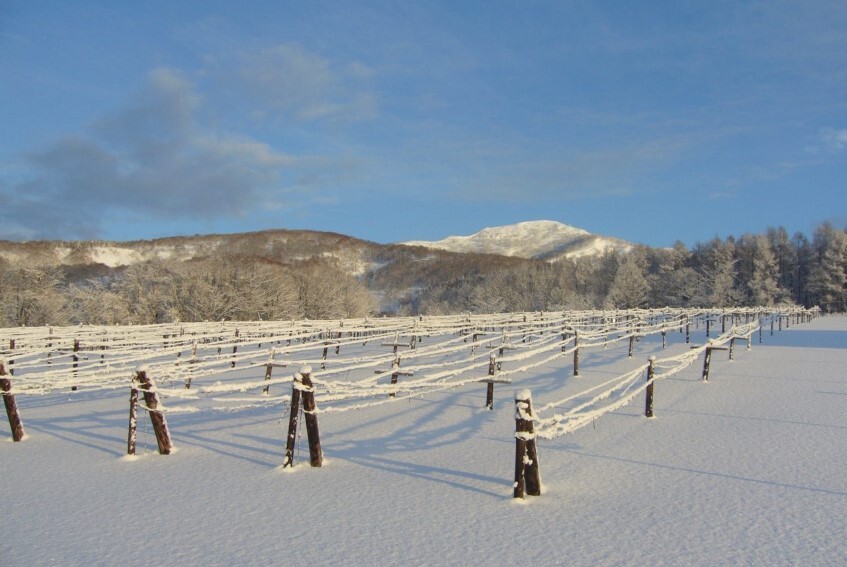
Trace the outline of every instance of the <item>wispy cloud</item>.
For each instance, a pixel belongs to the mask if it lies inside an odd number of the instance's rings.
[[[820,137],[821,143],[824,149],[837,152],[847,148],[847,129],[823,128],[820,132]]]
[[[285,174],[294,174],[300,166],[308,168],[308,160],[276,151],[267,144],[247,136],[211,130],[200,126],[196,117],[201,101],[192,84],[180,72],[163,68],[152,71],[144,90],[125,106],[99,120],[83,133],[63,136],[45,148],[26,154],[23,163],[29,174],[14,182],[7,181],[0,191],[6,213],[19,221],[19,227],[0,229],[0,235],[14,238],[71,237],[90,238],[96,236],[107,216],[148,214],[154,217],[206,219],[244,215],[268,198],[272,188]]]
[[[301,120],[333,120],[356,121],[374,118],[378,111],[377,97],[368,87],[367,82],[374,76],[374,71],[362,62],[334,63],[328,59],[294,44],[283,44],[268,48],[241,53],[238,64],[238,74],[241,81],[240,85],[249,97],[274,112],[282,112]]]

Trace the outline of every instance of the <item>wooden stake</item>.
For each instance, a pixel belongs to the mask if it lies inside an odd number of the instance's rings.
[[[269,358],[266,366],[265,379],[267,382],[272,378],[273,363],[276,353],[273,347],[270,352]],[[263,394],[268,395],[270,385],[266,385],[263,389]]]
[[[515,393],[515,410],[516,430],[515,435],[516,441],[514,498],[524,498],[526,494],[535,496],[540,495],[540,478],[537,451],[535,439],[531,401],[531,391],[523,390]]]
[[[303,404],[304,416],[307,433],[310,456],[310,463],[312,467],[322,467],[322,452],[319,433],[316,404],[314,396],[314,387],[311,380],[311,367],[305,366],[300,370],[302,387],[304,388],[303,395]]]
[[[573,376],[578,378],[579,374],[579,356],[578,335],[578,331],[574,330],[574,346],[573,369]]]
[[[80,344],[78,339],[75,339],[73,345],[73,353],[72,358],[73,362],[72,366],[73,370],[73,375],[75,381],[77,377],[77,370],[79,358],[78,356],[78,352],[80,349]],[[76,391],[79,387],[77,385],[73,385],[71,389],[72,391]]]
[[[654,385],[654,365],[656,358],[652,354],[649,358],[649,364],[647,374],[647,379],[648,383],[646,389],[645,414],[646,418],[651,418],[655,415],[653,411],[654,405],[653,401]]]
[[[299,416],[299,407],[301,391],[298,387],[299,384],[298,379],[299,374],[295,374],[290,405],[289,427],[286,442],[286,449],[283,464],[283,468],[293,467],[293,460],[295,445],[297,425]]]
[[[141,370],[136,372],[136,379],[143,394],[145,405],[149,415],[157,441],[158,449],[160,454],[165,455],[171,454],[172,446],[169,431],[165,417],[161,410],[158,409],[159,401],[158,394],[151,379],[147,375],[146,371]]]
[[[708,381],[709,372],[712,353],[712,347],[706,347],[705,352],[704,359],[704,363],[702,375],[702,381]]]
[[[136,455],[137,420],[137,413],[138,391],[135,380],[133,379],[130,392],[130,401],[127,445],[127,455]]]
[[[494,385],[493,378],[495,374],[496,370],[496,357],[493,353],[490,357],[488,372],[489,380],[487,384],[486,399],[486,406],[489,410],[493,410],[494,392]]]
[[[12,435],[13,441],[18,442],[22,441],[25,435],[24,429],[17,406],[14,394],[13,395],[11,381],[7,376],[5,365],[0,361],[0,391],[2,394],[7,415]]]

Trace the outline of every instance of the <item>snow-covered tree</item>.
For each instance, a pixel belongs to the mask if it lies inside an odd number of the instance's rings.
[[[847,234],[834,228],[828,223],[824,223],[815,231],[813,247],[816,253],[816,259],[809,276],[808,287],[812,300],[827,312],[840,311],[845,311],[845,285],[847,278],[845,271],[847,267]]]
[[[610,306],[619,309],[630,309],[643,307],[648,300],[650,287],[644,276],[644,260],[642,255],[634,251],[624,256],[620,262],[612,282],[607,299]]]

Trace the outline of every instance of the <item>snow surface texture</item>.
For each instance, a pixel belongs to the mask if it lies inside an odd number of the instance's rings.
[[[0,565],[271,565],[294,564],[335,565],[847,565],[847,413],[847,318],[831,316],[755,338],[750,351],[737,343],[734,362],[715,352],[708,384],[700,381],[700,363],[655,384],[655,419],[643,418],[643,397],[568,436],[538,440],[543,495],[513,501],[514,391],[527,388],[538,405],[639,368],[650,355],[682,355],[690,349],[679,333],[669,333],[666,352],[655,335],[641,339],[631,360],[623,341],[582,353],[579,379],[571,376],[570,358],[562,357],[496,388],[494,412],[484,409],[484,385],[461,388],[355,411],[321,414],[320,429],[326,460],[323,469],[310,469],[304,439],[293,472],[280,469],[287,422],[279,407],[227,412],[170,413],[169,424],[178,453],[160,457],[147,417],[139,414],[139,457],[125,458],[127,391],[58,392],[17,398],[29,438],[13,444],[7,429],[0,430],[0,476],[3,480],[4,537],[0,541]],[[703,328],[696,330],[691,341],[704,345]]]
[[[486,228],[470,236],[451,236],[439,241],[410,241],[402,244],[428,247],[463,253],[483,253],[530,258],[553,260],[560,258],[576,258],[584,256],[601,255],[610,251],[628,251],[632,248],[631,244],[621,240],[594,235],[585,230],[553,221],[542,221],[525,222],[500,227]]]

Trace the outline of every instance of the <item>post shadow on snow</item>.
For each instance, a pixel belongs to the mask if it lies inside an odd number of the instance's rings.
[[[39,435],[55,437],[63,440],[100,451],[112,456],[120,456],[126,453],[127,413],[112,411],[105,412],[91,412],[70,416],[24,419],[24,425],[29,436]],[[123,439],[115,433],[123,430]]]
[[[605,455],[577,450],[567,450],[567,452],[584,457],[647,467],[674,471],[738,481],[803,491],[807,491],[824,494],[847,497],[847,492],[838,491],[825,488],[805,486],[731,474],[716,472],[654,462]]]
[[[677,410],[666,408],[662,409],[662,413],[674,413],[731,419],[752,421],[777,423],[782,424],[815,427],[826,428],[847,429],[847,426],[834,424],[827,424],[780,419],[733,415],[712,413],[708,412],[700,412],[688,410]]]
[[[803,328],[802,324],[797,327],[793,327],[781,331],[775,331],[773,336],[767,336],[769,331],[764,331],[765,336],[762,346],[783,347],[811,348],[843,349],[847,348],[847,331],[835,330],[810,330]]]

